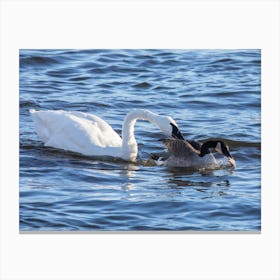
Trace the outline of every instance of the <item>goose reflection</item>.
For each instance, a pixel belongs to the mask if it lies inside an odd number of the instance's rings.
[[[174,189],[188,191],[197,191],[203,195],[202,199],[207,199],[215,197],[228,195],[231,187],[231,182],[227,179],[228,172],[225,170],[207,170],[207,172],[201,172],[202,177],[198,176],[193,180],[188,179],[189,175],[192,175],[196,171],[190,171],[186,174],[185,170],[175,170],[169,172],[167,178],[167,185]],[[219,171],[218,176],[216,171]]]

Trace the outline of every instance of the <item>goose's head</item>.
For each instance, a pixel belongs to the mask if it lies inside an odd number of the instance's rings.
[[[172,138],[184,140],[184,139],[176,123],[171,117],[165,116],[159,116],[156,121],[157,125],[164,134],[168,137],[172,137]]]
[[[231,154],[229,150],[229,147],[222,141],[218,141],[216,145],[215,149],[218,153],[222,154],[227,157],[228,161],[233,168],[236,168],[236,164],[234,159]]]
[[[205,155],[210,153],[210,148],[214,149],[217,152],[224,155],[226,158],[227,156],[228,161],[233,168],[236,168],[236,164],[234,159],[230,153],[228,145],[227,147],[224,142],[220,140],[211,140],[204,143],[201,148],[199,156],[202,157]]]

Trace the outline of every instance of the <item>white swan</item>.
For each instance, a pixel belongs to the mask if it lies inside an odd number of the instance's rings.
[[[201,168],[217,168],[223,166],[229,166],[235,169],[236,165],[235,161],[230,153],[228,148],[223,141],[219,140],[209,140],[202,144],[198,142],[193,140],[189,141],[182,139],[164,139],[163,142],[168,149],[171,154],[170,158],[164,159],[156,155],[150,155],[157,165],[176,167]],[[213,149],[226,157],[227,161],[222,160],[218,161],[210,151],[210,149]]]
[[[136,161],[138,149],[136,140],[134,136],[134,126],[137,119],[141,119],[146,120],[156,125],[166,136],[180,139],[182,136],[175,121],[170,117],[157,115],[147,110],[139,109],[131,111],[126,117],[123,123],[122,132],[122,138],[114,131],[110,125],[100,118],[95,115],[81,112],[70,112],[59,110],[36,111],[31,108],[30,112],[35,125],[35,129],[39,137],[44,143],[44,145],[78,153],[89,156],[109,156],[121,158],[130,161]]]

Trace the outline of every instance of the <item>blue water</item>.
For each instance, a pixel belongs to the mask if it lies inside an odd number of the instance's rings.
[[[251,50],[20,50],[20,212],[20,231],[140,231],[144,230],[245,231],[259,231],[261,227],[261,180],[260,176],[261,144],[260,132],[261,126],[261,51]],[[203,141],[210,138],[222,138],[229,146],[238,166],[233,173],[228,169],[192,171],[186,169],[161,167],[149,164],[149,153],[164,152],[164,147],[159,140],[163,135],[149,123],[142,121],[136,122],[135,133],[139,148],[139,158],[137,163],[130,163],[116,159],[101,160],[43,146],[36,134],[28,110],[32,108],[37,110],[54,109],[89,112],[97,115],[105,120],[120,134],[124,116],[133,108],[146,108],[158,114],[168,115],[176,120],[185,138]]]

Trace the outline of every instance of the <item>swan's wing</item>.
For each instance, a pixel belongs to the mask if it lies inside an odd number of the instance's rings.
[[[194,155],[198,155],[199,153],[199,151],[194,148],[189,142],[185,140],[171,139],[164,139],[163,142],[169,151],[171,153],[176,157],[184,157],[189,158],[193,156]]]
[[[34,122],[36,131],[39,136],[46,146],[49,146],[62,149],[76,152],[87,155],[100,155],[101,151],[105,156],[106,154],[105,148],[116,147],[120,147],[122,143],[120,136],[111,128],[111,126],[101,119],[93,115],[77,112],[53,111],[31,111],[32,118]]]
[[[75,112],[71,111],[70,114],[79,118],[80,119],[88,120],[94,127],[95,129],[94,133],[92,133],[92,135],[96,135],[96,138],[99,138],[98,141],[100,145],[107,146],[113,146],[117,145],[117,146],[122,144],[122,142],[121,138],[116,132],[107,122],[95,115],[89,113],[79,112]]]

